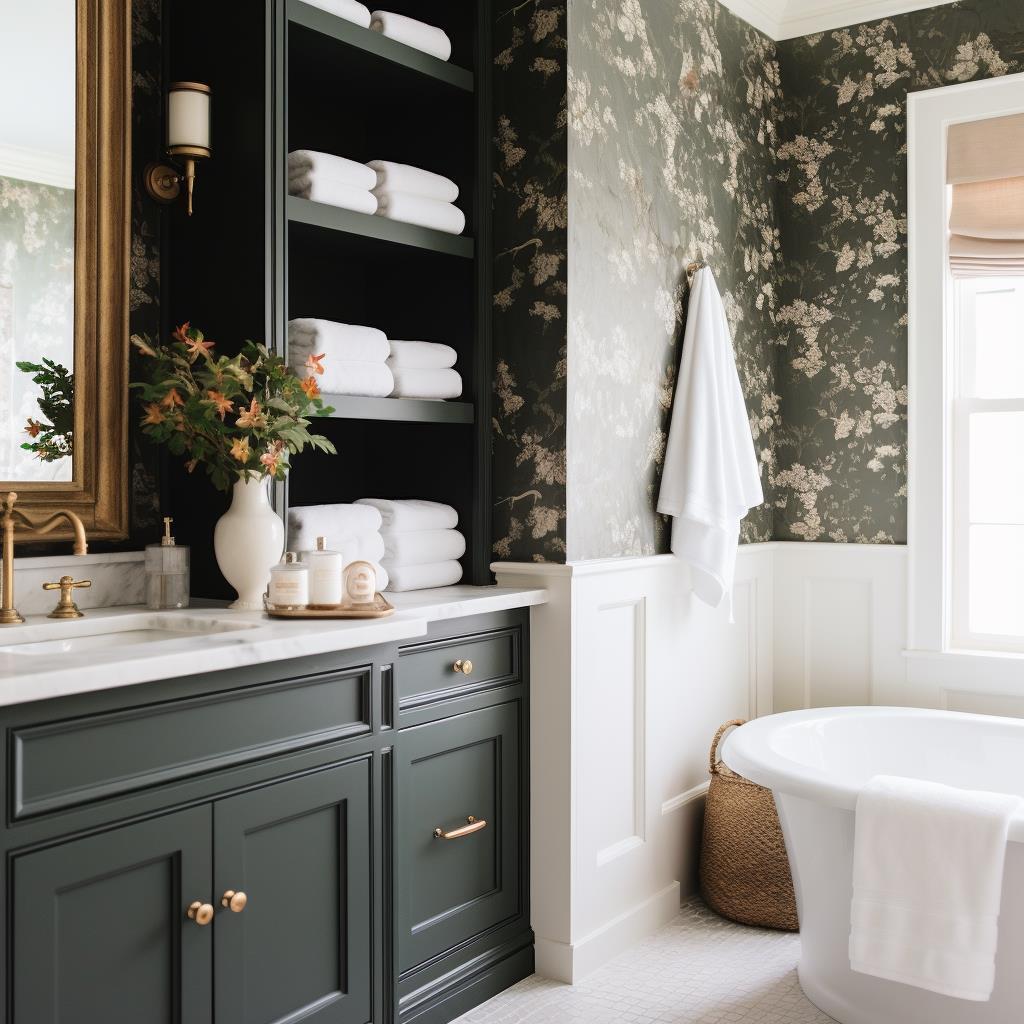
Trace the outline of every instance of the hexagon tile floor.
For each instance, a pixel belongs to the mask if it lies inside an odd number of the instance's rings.
[[[800,991],[795,969],[799,953],[799,939],[794,935],[745,927],[720,919],[696,899],[684,903],[678,918],[573,987],[532,976],[460,1018],[458,1024],[832,1024],[832,1019],[812,1005]]]

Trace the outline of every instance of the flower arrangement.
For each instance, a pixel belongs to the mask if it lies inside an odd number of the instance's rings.
[[[334,410],[323,405],[316,377],[323,373],[322,356],[310,356],[307,378],[296,377],[282,358],[271,353],[264,345],[247,340],[236,357],[217,356],[202,331],[186,323],[177,328],[167,346],[138,335],[132,337],[132,345],[151,362],[147,382],[134,383],[144,401],[143,431],[155,441],[166,444],[171,452],[185,457],[189,473],[202,463],[213,484],[224,492],[239,478],[284,480],[289,468],[289,456],[302,451],[306,446],[333,455],[337,450],[327,438],[310,432],[310,416],[328,416]]]
[[[74,412],[73,408],[74,376],[66,367],[50,359],[44,357],[41,364],[21,360],[15,364],[20,371],[34,374],[32,382],[40,386],[42,394],[37,400],[43,420],[29,418],[24,430],[32,440],[21,444],[23,450],[34,452],[41,462],[56,462],[73,454]]]

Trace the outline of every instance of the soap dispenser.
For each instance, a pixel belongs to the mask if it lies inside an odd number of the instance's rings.
[[[177,546],[171,532],[172,518],[164,517],[164,533],[160,543],[146,546],[147,607],[151,610],[180,609],[189,607],[190,587],[190,549],[186,546]]]

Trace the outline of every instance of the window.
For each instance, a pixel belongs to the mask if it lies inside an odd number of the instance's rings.
[[[953,647],[995,650],[1024,650],[1024,277],[959,279],[954,286],[953,358],[950,363],[950,396],[952,517],[951,521],[952,588],[949,596]]]

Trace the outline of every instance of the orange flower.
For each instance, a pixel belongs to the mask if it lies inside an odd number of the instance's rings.
[[[160,404],[165,408],[171,409],[177,406],[184,406],[184,401],[177,389],[172,387],[162,399]]]
[[[167,419],[156,402],[147,404],[146,408],[147,416],[142,420],[143,425],[158,425]]]
[[[263,414],[258,401],[253,398],[249,409],[241,412],[236,422],[236,426],[243,429],[260,429],[266,426],[266,418]]]
[[[249,440],[245,437],[235,440],[230,451],[230,455],[240,463],[244,463],[248,461],[250,454]]]
[[[177,327],[173,334],[174,339],[184,344],[187,344],[189,340],[189,333],[191,329],[190,321],[185,323]]]
[[[326,353],[317,355],[311,354],[308,356],[304,367],[312,374],[319,375],[323,375],[325,371],[322,362],[324,360]]]
[[[197,329],[191,328],[190,323],[186,323],[178,327],[173,334],[174,339],[186,347],[190,362],[194,362],[199,355],[207,355],[214,347],[214,343],[205,340],[203,333]]]
[[[268,451],[260,457],[260,462],[266,469],[269,476],[275,476],[279,465],[280,457],[277,453]]]
[[[34,438],[38,436],[42,429],[42,424],[29,418],[24,431],[31,437]]]
[[[300,386],[309,399],[317,398],[320,394],[320,389],[315,377],[312,376],[302,379]]]
[[[214,390],[207,391],[208,400],[214,404],[217,413],[222,421],[224,421],[226,413],[233,410],[233,402],[225,397],[221,392]]]

